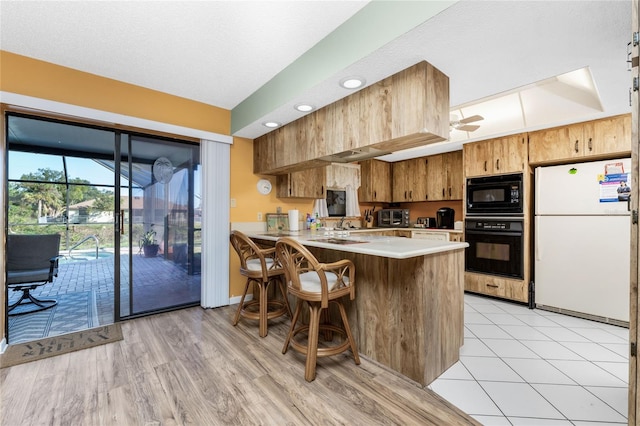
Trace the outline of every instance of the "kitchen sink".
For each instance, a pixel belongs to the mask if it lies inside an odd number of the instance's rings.
[[[286,236],[298,236],[301,234],[298,232],[278,231],[275,231],[273,232],[269,232],[259,235],[271,236],[275,236],[279,237]]]
[[[325,238],[319,238],[309,239],[309,241],[323,242],[327,243],[344,245],[353,244],[366,243],[369,241],[359,240],[344,239],[338,238],[327,237]]]

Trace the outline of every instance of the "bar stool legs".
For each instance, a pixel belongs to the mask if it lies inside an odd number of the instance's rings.
[[[317,357],[332,356],[343,352],[348,349],[351,349],[356,365],[360,365],[360,361],[355,341],[351,332],[347,317],[346,312],[342,303],[338,301],[331,301],[330,303],[337,304],[339,309],[343,327],[338,327],[327,322],[321,322],[321,318],[326,316],[328,321],[328,310],[323,310],[320,303],[300,300],[294,312],[290,328],[283,347],[282,353],[285,354],[290,346],[298,352],[306,355],[305,368],[305,380],[309,382],[314,381],[316,374]],[[325,348],[318,348],[319,337],[322,332],[324,337],[329,336],[329,341],[334,333],[340,334],[345,337],[345,341],[338,345]],[[306,302],[309,307],[309,325],[302,325],[296,328],[302,305]],[[302,332],[306,332],[307,336],[307,342],[306,346],[296,341],[295,336]]]
[[[230,241],[240,260],[240,274],[247,277],[244,291],[239,305],[233,320],[233,326],[237,325],[241,316],[259,321],[259,337],[265,337],[268,332],[268,320],[287,314],[291,317],[291,309],[289,305],[284,279],[284,271],[277,262],[275,256],[275,248],[261,248],[246,235],[239,231],[235,230],[230,233]],[[282,295],[282,300],[269,300],[268,295],[269,284],[274,280],[279,282],[278,286]],[[259,294],[259,300],[245,301],[252,281],[258,286]]]
[[[256,280],[252,280],[258,285],[259,291],[259,300],[245,301],[246,296],[249,290],[252,279],[247,279],[244,292],[233,320],[233,326],[237,325],[241,316],[259,321],[259,337],[265,337],[268,333],[268,320],[287,314],[290,318],[292,315],[283,281],[278,275],[266,282]],[[278,286],[283,298],[282,300],[269,300],[268,295],[269,283],[275,280],[279,282]],[[258,309],[256,313],[256,305]]]

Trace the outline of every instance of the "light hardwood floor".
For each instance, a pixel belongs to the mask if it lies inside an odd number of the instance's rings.
[[[270,321],[268,337],[259,338],[257,323],[243,318],[235,328],[231,322],[236,306],[205,310],[198,307],[123,322],[124,341],[113,343],[0,370],[0,425],[180,425],[184,424],[207,425],[317,425],[347,424],[353,425],[395,424],[410,425],[478,425],[475,421],[438,396],[364,358],[360,366],[356,366],[349,352],[336,356],[319,360],[316,380],[308,384],[304,379],[304,359],[294,351],[280,352],[290,320],[283,318]]]

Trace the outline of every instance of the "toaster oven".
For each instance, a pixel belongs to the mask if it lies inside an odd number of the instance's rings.
[[[382,209],[378,211],[378,227],[409,227],[409,209]]]

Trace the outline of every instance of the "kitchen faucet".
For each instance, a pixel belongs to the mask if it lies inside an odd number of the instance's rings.
[[[337,228],[341,230],[342,228],[343,230],[343,223],[345,219],[345,217],[341,217],[337,225]]]

